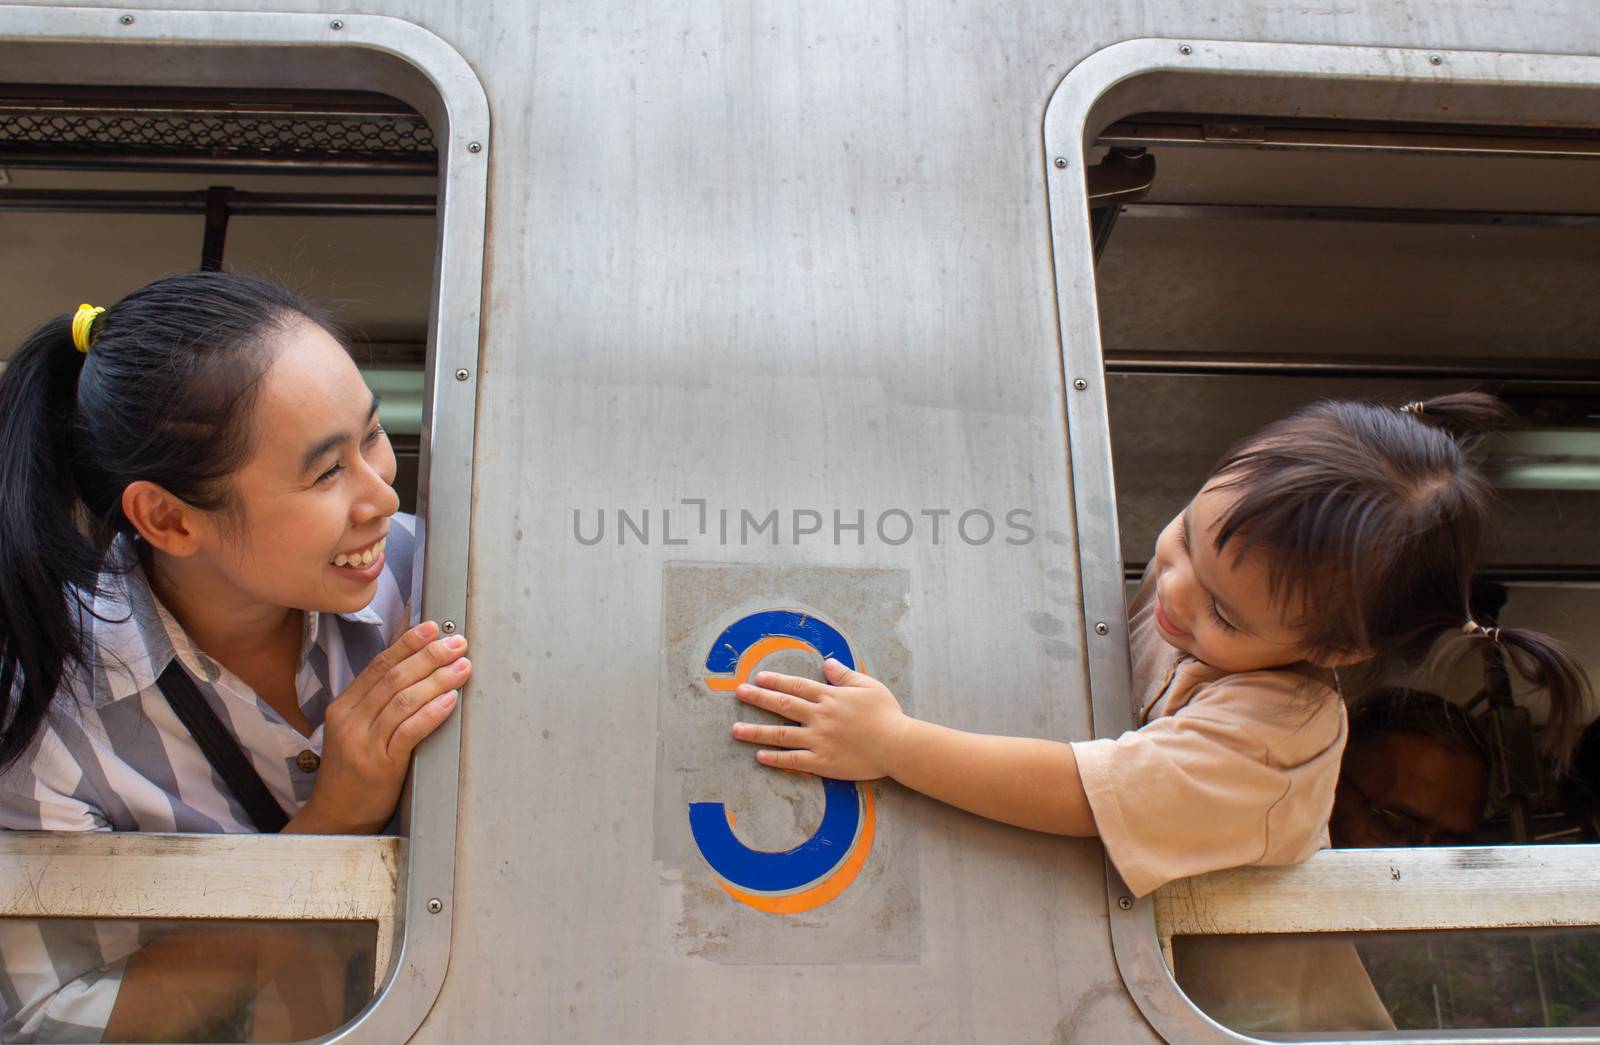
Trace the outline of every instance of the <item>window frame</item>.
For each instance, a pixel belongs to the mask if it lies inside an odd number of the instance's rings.
[[[490,112],[484,87],[464,57],[436,34],[406,20],[380,15],[0,6],[0,46],[7,54],[7,76],[12,82],[211,87],[365,90],[387,94],[408,103],[429,121],[439,149],[438,204],[418,492],[419,527],[436,529],[448,539],[428,541],[424,569],[424,614],[453,630],[467,628],[471,492],[485,251]],[[460,715],[454,716],[419,749],[402,803],[392,960],[381,990],[355,1020],[329,1037],[329,1041],[383,1043],[406,1040],[419,1028],[442,988],[449,958],[459,782]],[[254,843],[321,859],[343,848],[351,861],[367,860],[386,843],[371,838],[320,839],[282,836]],[[187,857],[169,846],[169,858],[193,859],[202,870],[209,858],[239,851],[234,836],[184,836]],[[106,834],[79,843],[110,857],[127,840]],[[146,918],[162,917],[161,896],[146,894]],[[295,917],[287,895],[282,912],[261,907],[260,918]],[[171,907],[182,910],[182,897],[175,892]],[[28,917],[13,905],[7,914]],[[38,840],[17,839],[24,849]]]
[[[1600,58],[1574,55],[1522,54],[1144,37],[1117,43],[1093,53],[1068,71],[1049,100],[1042,125],[1045,170],[1081,596],[1088,646],[1084,660],[1095,737],[1116,736],[1134,726],[1129,691],[1130,663],[1094,257],[1085,177],[1091,147],[1105,125],[1141,111],[1225,111],[1232,115],[1294,113],[1348,118],[1442,122],[1436,103],[1440,89],[1459,91],[1471,104],[1451,106],[1450,121],[1527,123],[1526,112],[1583,125],[1577,100],[1600,98]],[[1174,902],[1171,889],[1134,901],[1112,864],[1106,860],[1107,899],[1113,950],[1124,984],[1146,1019],[1167,1040],[1203,1044],[1259,1041],[1221,1026],[1198,1009],[1178,988],[1162,952],[1156,919],[1157,906]],[[1518,1028],[1471,1031],[1274,1035],[1285,1040],[1397,1041],[1434,1043],[1600,1041],[1591,1030]],[[1306,897],[1347,871],[1344,853],[1324,853],[1297,867],[1259,871]],[[1438,914],[1432,928],[1482,923],[1482,905],[1497,889],[1481,883],[1453,895],[1458,917]],[[1276,929],[1269,914],[1254,923],[1258,932],[1315,931],[1316,916],[1287,919]],[[1379,850],[1365,860],[1430,861],[1421,850]],[[1223,892],[1231,880],[1207,876],[1182,885],[1198,894]],[[1336,912],[1328,914],[1325,932],[1345,928]],[[1515,847],[1492,847],[1496,855],[1509,854]]]

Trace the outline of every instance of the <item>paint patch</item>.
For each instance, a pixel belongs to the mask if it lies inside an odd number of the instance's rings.
[[[879,676],[911,708],[908,655],[899,637],[909,607],[906,571],[669,563],[663,568],[662,688],[657,713],[655,850],[662,884],[663,921],[677,955],[731,964],[895,963],[920,961],[921,919],[916,840],[907,823],[916,799],[890,781],[862,786],[763,767],[754,760],[755,747],[732,740],[735,721],[778,722],[782,720],[737,701],[731,690],[761,669],[820,678],[823,654]]]

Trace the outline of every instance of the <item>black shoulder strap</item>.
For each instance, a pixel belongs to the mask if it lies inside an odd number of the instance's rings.
[[[257,830],[263,833],[278,833],[286,824],[288,819],[240,747],[236,739],[224,726],[175,656],[158,679],[158,686],[211,765],[246,811]]]

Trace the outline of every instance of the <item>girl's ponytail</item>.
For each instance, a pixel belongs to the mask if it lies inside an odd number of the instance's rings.
[[[1541,745],[1558,769],[1564,769],[1571,757],[1572,743],[1591,694],[1590,684],[1582,667],[1557,641],[1539,632],[1525,629],[1482,627],[1468,622],[1468,635],[1482,641],[1494,642],[1504,653],[1507,661],[1516,673],[1548,694],[1549,711],[1542,730]]]
[[[14,761],[33,738],[68,667],[84,663],[84,644],[78,621],[79,606],[92,600],[100,556],[78,529],[78,493],[72,468],[77,384],[86,357],[74,346],[71,314],[53,318],[25,341],[0,373],[0,566],[0,769]]]
[[[1514,419],[1513,413],[1500,398],[1490,394],[1478,392],[1462,392],[1442,395],[1407,403],[1400,407],[1401,412],[1429,425],[1440,428],[1458,439],[1470,444],[1474,437],[1508,426]]]

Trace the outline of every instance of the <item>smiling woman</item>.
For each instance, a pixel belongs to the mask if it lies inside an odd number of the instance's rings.
[[[157,280],[107,309],[57,316],[28,338],[0,379],[0,828],[32,830],[376,833],[393,814],[414,747],[448,718],[471,671],[465,639],[413,620],[420,556],[414,520],[397,512],[395,455],[377,417],[377,398],[315,309],[277,286],[238,275],[195,273]],[[304,942],[279,932],[204,927],[159,935],[100,933],[91,925],[0,921],[0,1038],[104,1036],[105,1040],[181,1040],[233,1018],[270,984],[282,998],[304,980]],[[313,1014],[297,1028],[309,1037],[338,1025],[345,1013],[308,995]],[[351,956],[335,947],[326,962],[340,970]],[[176,981],[187,985],[180,1005],[164,987]]]

